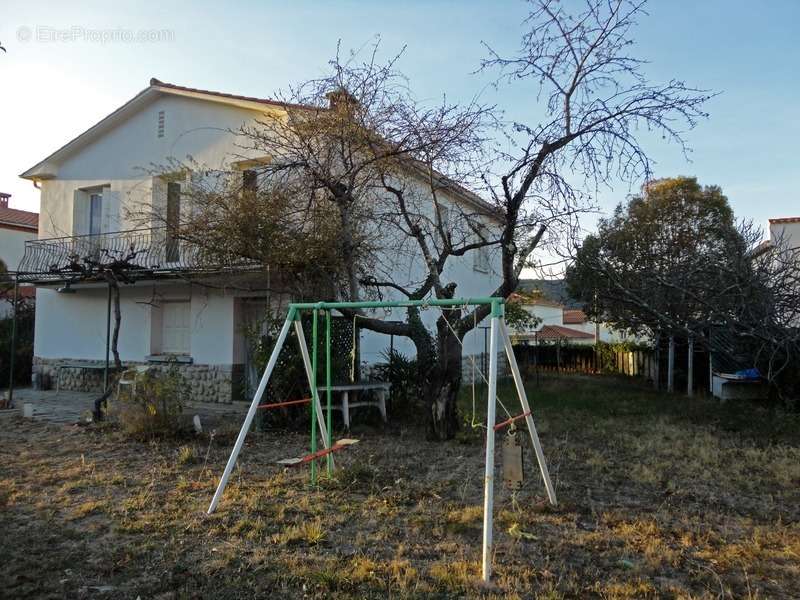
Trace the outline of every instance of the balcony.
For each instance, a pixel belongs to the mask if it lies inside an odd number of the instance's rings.
[[[253,270],[256,265],[238,260],[209,259],[196,247],[171,235],[167,228],[151,228],[107,233],[34,240],[26,242],[24,255],[17,270],[20,282],[41,283],[53,283],[63,281],[91,281],[103,280],[105,272],[112,268],[130,280],[173,278],[181,274],[212,274],[233,269],[242,270]]]

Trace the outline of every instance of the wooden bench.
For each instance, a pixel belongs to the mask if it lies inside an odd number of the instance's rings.
[[[339,393],[342,398],[341,405],[333,405],[332,408],[342,412],[345,428],[349,430],[350,424],[350,417],[349,413],[350,409],[365,406],[373,406],[379,409],[384,423],[388,422],[387,416],[386,403],[387,397],[392,385],[384,382],[367,382],[365,383],[358,383],[335,385],[329,387],[334,394]],[[359,400],[355,402],[350,402],[350,392],[365,392],[367,391],[375,391],[376,400]],[[325,407],[325,395],[328,389],[328,386],[319,386],[318,390],[321,405]]]

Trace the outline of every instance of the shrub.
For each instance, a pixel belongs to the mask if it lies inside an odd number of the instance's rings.
[[[278,403],[310,397],[306,373],[295,332],[292,328],[279,354],[275,368],[262,398],[262,404]],[[268,312],[264,318],[242,329],[247,342],[250,359],[255,367],[254,380],[244,382],[243,388],[247,388],[247,396],[251,397],[273,350],[285,318],[283,314],[273,315]],[[353,321],[339,317],[333,317],[331,325],[331,363],[333,385],[351,381],[353,335]],[[276,409],[259,411],[256,418],[256,427],[262,429],[273,427],[307,427],[309,409],[307,404]],[[320,313],[317,349],[318,355],[317,380],[321,386],[325,381],[325,315]],[[310,314],[303,314],[302,322],[306,341],[312,353],[312,323]]]
[[[190,389],[175,365],[171,365],[166,371],[149,370],[142,372],[134,370],[126,372],[124,378],[135,380],[135,385],[124,387],[111,407],[110,411],[126,434],[137,439],[148,439],[175,435],[181,431],[182,426],[180,417]]]
[[[399,415],[412,412],[415,404],[422,396],[418,365],[416,358],[410,358],[395,350],[382,352],[385,362],[374,365],[373,374],[379,380],[391,383],[392,412]]]
[[[33,358],[34,318],[34,302],[20,302],[18,307],[16,331],[17,336],[14,363],[14,378],[15,386],[26,385],[30,384]],[[13,318],[9,316],[0,320],[0,359],[0,386],[4,387],[9,383],[10,368],[9,351],[11,347],[12,338]]]

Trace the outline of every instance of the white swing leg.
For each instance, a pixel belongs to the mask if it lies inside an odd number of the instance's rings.
[[[291,323],[295,314],[291,311],[283,325],[274,348],[261,379],[238,436],[233,449],[208,510],[206,514],[211,514],[216,508],[227,484],[230,475],[236,462],[246,436],[277,360],[290,328]]]
[[[552,505],[556,505],[557,501],[555,491],[552,484],[542,448],[535,426],[524,386],[515,357],[509,334],[504,323],[501,323],[500,328],[502,339],[521,405],[523,411],[526,415],[525,419],[527,424],[541,473],[547,492],[549,500]]]
[[[319,397],[318,389],[317,389],[307,346],[301,321],[296,319],[295,324],[295,330],[300,348],[302,357],[312,396],[312,401],[315,405],[315,411],[319,428],[323,441],[324,448],[329,448],[327,428]],[[333,458],[330,454],[331,459],[333,465]]]
[[[486,452],[485,460],[484,497],[483,539],[482,554],[482,580],[487,583],[491,577],[491,569],[493,534],[493,498],[495,433],[494,426],[496,418],[497,353],[499,317],[492,317],[490,327],[490,345],[488,391]]]

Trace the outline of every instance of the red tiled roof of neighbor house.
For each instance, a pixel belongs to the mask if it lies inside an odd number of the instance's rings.
[[[0,207],[0,226],[5,225],[13,225],[28,228],[34,231],[38,229],[38,221],[39,217],[38,213],[31,212],[15,209]]]
[[[8,208],[8,201],[11,195],[6,193],[0,193],[0,227],[4,226],[7,227],[29,229],[33,231],[38,230],[38,222],[39,214],[32,212],[16,209]]]
[[[594,335],[593,334],[557,325],[544,325],[536,334],[537,339],[593,339]]]
[[[769,219],[769,224],[781,224],[796,223],[800,223],[800,217],[788,217],[784,218],[777,218]]]
[[[18,289],[18,297],[24,299],[35,298],[36,294],[36,288],[32,286],[20,286]],[[5,300],[11,301],[13,298],[13,289],[9,290],[0,291],[0,299]]]
[[[584,311],[579,309],[563,309],[563,322],[566,324],[582,324],[587,321],[587,317]]]

